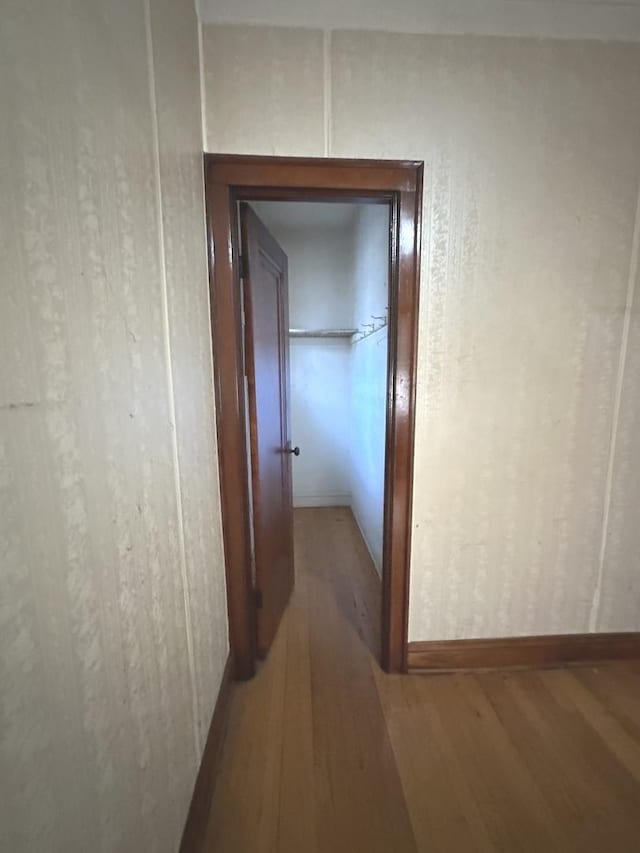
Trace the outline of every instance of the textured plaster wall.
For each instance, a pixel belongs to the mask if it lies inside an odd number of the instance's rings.
[[[0,107],[4,121],[0,157],[0,748],[0,851],[172,851],[177,849],[228,647],[217,477],[203,211],[197,20],[190,1],[146,0],[123,3],[9,0],[3,5],[0,41]]]
[[[481,36],[421,35],[213,25],[203,27],[208,150],[241,153],[420,159],[426,162],[417,407],[417,431],[409,628],[411,640],[640,629],[638,489],[640,374],[638,310],[633,301],[638,255],[633,249],[640,170],[640,47],[636,44]]]

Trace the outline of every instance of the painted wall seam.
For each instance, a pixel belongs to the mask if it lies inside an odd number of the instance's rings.
[[[639,263],[640,247],[640,182],[639,182],[627,287],[623,325],[615,390],[614,407],[612,416],[611,433],[603,509],[603,515],[599,555],[598,570],[589,619],[589,632],[596,632],[599,617],[607,542],[609,531],[609,521],[619,423],[623,391],[630,328]]]
[[[152,117],[152,130],[159,260],[161,283],[161,311],[162,315],[167,389],[171,421],[171,439],[173,470],[177,516],[177,524],[180,558],[180,571],[182,586],[189,674],[191,690],[191,702],[195,767],[199,765],[202,749],[200,742],[198,722],[198,702],[189,587],[187,574],[183,503],[180,476],[180,464],[177,437],[177,422],[172,362],[165,246],[163,205],[160,160],[159,130],[152,25],[150,0],[144,0],[144,7],[146,31],[149,89]]]
[[[202,132],[202,140],[203,152],[207,146],[207,121],[206,98],[206,81],[204,55],[203,34],[203,25],[199,17],[197,22],[198,42],[198,64],[200,88],[199,95]]]
[[[323,72],[324,70],[323,85],[324,123],[324,153],[325,157],[331,157],[332,111],[332,71],[331,64],[332,60],[331,53],[331,30],[323,30]]]

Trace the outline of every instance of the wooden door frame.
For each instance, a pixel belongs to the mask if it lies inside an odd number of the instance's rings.
[[[255,600],[252,582],[250,524],[241,306],[239,279],[239,239],[236,206],[238,201],[262,200],[337,201],[384,203],[391,207],[389,317],[382,598],[381,665],[388,672],[406,672],[415,410],[416,366],[422,205],[423,163],[415,161],[400,161],[265,157],[240,155],[204,154],[204,165],[211,318],[224,548],[225,553],[230,649],[236,679],[251,678],[256,664]]]

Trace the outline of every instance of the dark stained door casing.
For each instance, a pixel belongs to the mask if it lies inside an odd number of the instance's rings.
[[[288,311],[288,281],[287,256],[248,203],[239,205],[243,261],[242,266],[245,324],[245,364],[247,379],[254,541],[257,627],[257,650],[260,657],[266,656],[274,638],[294,585],[293,527],[291,452],[289,408]]]

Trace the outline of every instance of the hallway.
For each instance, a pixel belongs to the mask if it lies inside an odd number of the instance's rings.
[[[349,508],[296,509],[295,514],[296,588],[270,655],[252,681],[234,687],[229,721],[203,849],[209,853],[373,853],[510,851],[606,851],[612,853],[636,850],[640,821],[640,665],[636,663],[566,670],[426,676],[385,676],[376,664],[381,586]]]

